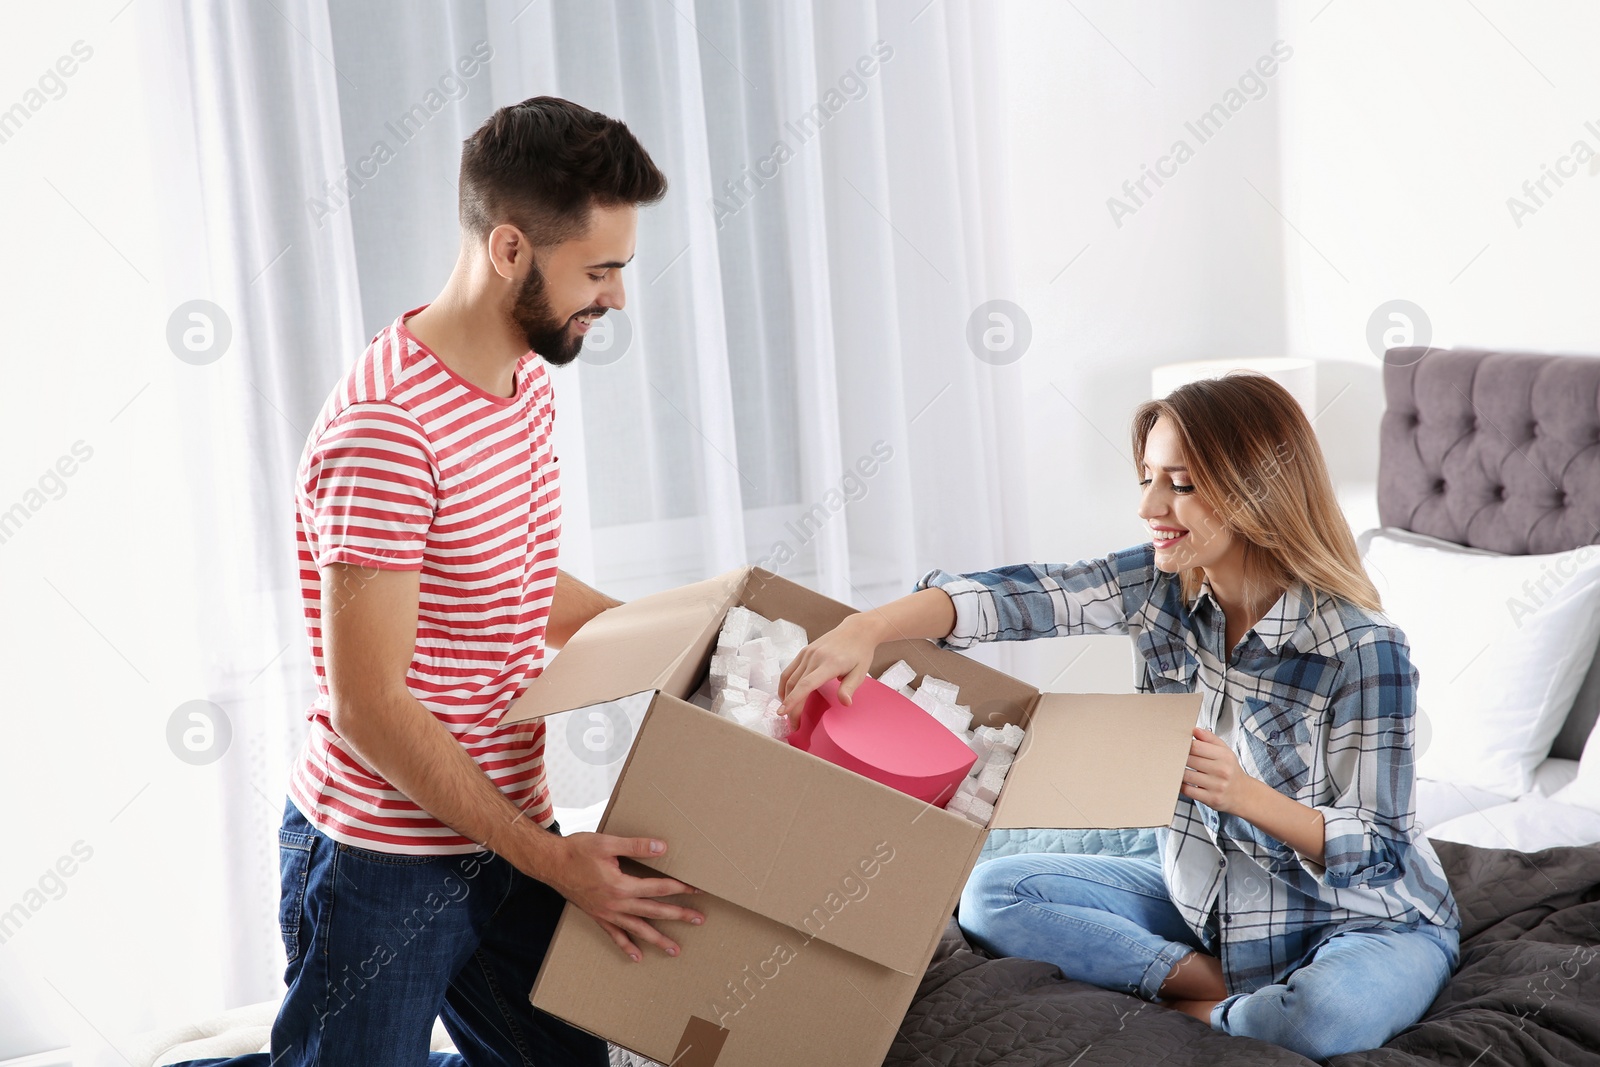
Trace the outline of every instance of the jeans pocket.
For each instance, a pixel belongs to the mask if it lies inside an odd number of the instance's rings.
[[[279,914],[280,929],[288,963],[294,963],[300,952],[299,936],[310,869],[313,835],[297,833],[286,829],[280,829],[279,834],[281,888]]]
[[[449,855],[389,853],[365,849],[341,841],[334,844],[340,855],[345,856],[371,864],[394,867],[413,867],[447,862],[457,857]]]

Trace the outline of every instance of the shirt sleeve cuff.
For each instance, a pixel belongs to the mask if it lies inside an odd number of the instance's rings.
[[[1368,822],[1344,809],[1332,806],[1319,806],[1315,809],[1324,816],[1324,862],[1320,864],[1302,855],[1298,856],[1301,866],[1322,884],[1335,889],[1384,886],[1400,878],[1400,872],[1384,842],[1373,831]]]
[[[400,554],[386,554],[349,546],[334,546],[321,550],[316,561],[319,568],[335,564],[351,565],[377,570],[421,570],[424,562],[421,552]]]
[[[981,583],[940,570],[931,570],[915,583],[915,591],[931,588],[940,588],[949,596],[955,611],[955,623],[949,635],[935,642],[941,647],[956,650],[969,648],[980,642],[981,598],[989,592]]]

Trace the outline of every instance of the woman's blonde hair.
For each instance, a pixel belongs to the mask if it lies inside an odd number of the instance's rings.
[[[1185,384],[1163,399],[1146,402],[1135,413],[1132,430],[1135,464],[1142,469],[1147,437],[1158,419],[1166,419],[1178,436],[1195,492],[1216,512],[1223,525],[1244,543],[1246,580],[1284,588],[1301,582],[1316,593],[1326,593],[1373,611],[1382,610],[1379,594],[1362,567],[1353,536],[1336,499],[1319,444],[1299,403],[1279,383],[1259,374],[1236,371],[1224,377]],[[1197,567],[1180,575],[1186,601],[1198,593],[1202,575]]]

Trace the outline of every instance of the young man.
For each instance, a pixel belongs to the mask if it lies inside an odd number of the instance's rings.
[[[674,956],[679,948],[652,920],[701,923],[703,914],[658,898],[695,892],[675,879],[625,875],[617,858],[660,856],[665,842],[587,833],[559,836],[543,771],[544,723],[499,724],[503,712],[539,672],[546,646],[557,649],[588,619],[616,603],[556,569],[561,507],[548,366],[572,362],[594,320],[625,302],[620,272],[633,256],[638,205],[662,198],[666,180],[624,124],[559,99],[540,97],[497,111],[464,145],[460,175],[461,252],[450,279],[434,303],[400,316],[378,336],[329,397],[307,442],[298,473],[298,539],[305,612],[318,686],[307,743],[292,776],[280,840],[287,995],[272,1031],[272,1065],[461,1063],[426,1051],[434,1018],[441,1017],[469,1063],[606,1064],[605,1044],[532,1008],[527,998],[565,898],[587,912],[635,962],[646,943]]]

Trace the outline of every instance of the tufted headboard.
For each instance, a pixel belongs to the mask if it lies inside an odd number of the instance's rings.
[[[1387,407],[1381,425],[1378,501],[1381,523],[1468,546],[1508,554],[1538,554],[1565,551],[1600,540],[1600,358],[1399,347],[1388,352],[1383,373]]]
[[[1554,553],[1600,541],[1600,358],[1460,349],[1395,348],[1386,353],[1384,372],[1386,410],[1381,422],[1378,488],[1379,518],[1383,524],[1467,546],[1510,555]],[[1600,661],[1596,660],[1551,755],[1576,760],[1600,710]]]

